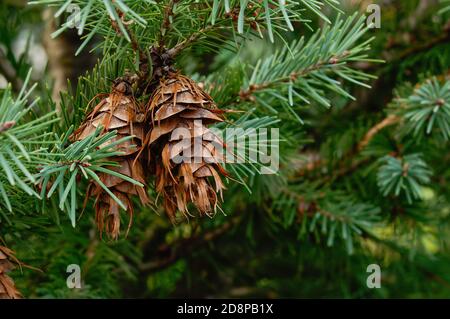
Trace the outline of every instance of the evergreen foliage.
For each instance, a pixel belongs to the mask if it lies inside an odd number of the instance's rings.
[[[323,0],[276,1],[270,0],[39,0],[28,3],[4,0],[0,5],[0,246],[10,247],[27,267],[8,271],[23,297],[80,298],[161,297],[448,297],[450,280],[450,200],[450,154],[448,150],[450,135],[450,7],[448,1],[426,3],[425,9],[421,0],[381,2],[382,29],[372,29],[367,23],[366,2]],[[279,128],[280,137],[269,135],[259,139],[260,146],[278,144],[280,167],[276,174],[260,175],[263,164],[249,161],[249,154],[260,150],[251,142],[244,156],[246,163],[226,163],[223,202],[213,218],[178,216],[176,226],[164,214],[164,205],[154,185],[155,177],[148,172],[145,184],[113,169],[121,165],[113,159],[125,154],[116,147],[133,140],[133,135],[119,139],[117,130],[104,133],[101,126],[85,140],[74,141],[69,137],[104,96],[110,93],[113,80],[132,73],[138,79],[132,86],[138,104],[148,107],[164,67],[174,68],[195,81],[225,113],[225,121],[214,124],[213,129],[241,128],[241,135],[251,129]],[[147,189],[154,203],[146,207],[134,200],[135,214],[130,230],[115,241],[99,235],[95,225],[94,199],[85,200],[89,183],[94,181],[125,210],[127,206],[99,176],[109,175]],[[50,33],[53,42],[75,33],[76,50],[66,59],[81,61],[86,54],[97,62],[94,68],[86,68],[76,82],[60,88],[51,79],[51,67],[36,72],[33,47],[45,36],[41,13],[50,10],[58,25]],[[382,289],[367,289],[367,265],[380,264],[382,271]],[[73,263],[81,266],[82,289],[68,289],[66,268]],[[224,136],[225,145],[240,137]],[[21,51],[17,49],[18,39],[26,42]],[[69,8],[80,8],[78,16]],[[121,217],[127,225],[129,220],[124,213]]]

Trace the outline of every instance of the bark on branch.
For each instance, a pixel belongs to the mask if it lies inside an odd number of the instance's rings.
[[[14,92],[20,92],[23,87],[23,82],[18,76],[15,69],[14,68],[8,60],[5,53],[1,47],[0,50],[0,72],[11,85]]]

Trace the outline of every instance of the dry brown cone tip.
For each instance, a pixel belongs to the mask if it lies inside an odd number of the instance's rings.
[[[14,252],[8,248],[0,245],[0,299],[19,299],[23,297],[16,288],[13,280],[9,277],[7,273],[17,267],[15,266],[21,263],[15,258]]]
[[[225,147],[224,142],[206,127],[211,124],[223,121],[223,111],[218,109],[210,96],[205,92],[192,80],[177,73],[170,73],[159,81],[160,82],[151,99],[147,108],[147,116],[152,124],[152,128],[146,139],[149,149],[151,162],[150,166],[156,176],[156,192],[163,197],[165,210],[171,221],[175,223],[177,211],[189,216],[188,204],[192,202],[201,215],[211,215],[216,212],[225,187],[222,180],[222,176],[227,176],[227,172],[221,165],[221,152],[220,147]]]
[[[102,135],[117,129],[117,136],[110,143],[128,136],[135,136],[134,138],[118,145],[117,150],[125,154],[109,159],[115,162],[120,166],[112,166],[107,168],[132,178],[145,185],[144,173],[140,157],[144,136],[144,113],[141,107],[133,98],[131,85],[127,80],[119,79],[113,83],[112,92],[101,100],[95,107],[82,124],[72,135],[72,140],[77,141],[83,140],[95,132],[99,126],[103,127]],[[91,182],[86,198],[95,197],[96,222],[100,233],[104,231],[113,238],[118,238],[120,231],[120,206],[97,182]],[[137,194],[143,206],[151,203],[145,188],[133,184],[120,178],[104,173],[100,173],[99,178],[126,207],[130,218],[128,230],[131,225],[133,214],[132,196]]]

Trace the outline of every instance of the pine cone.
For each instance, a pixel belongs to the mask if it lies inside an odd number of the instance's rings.
[[[15,268],[15,263],[18,263],[17,259],[14,256],[14,252],[11,250],[3,246],[0,246],[0,299],[20,299],[22,296],[15,286],[14,281],[6,274]]]
[[[170,219],[174,222],[177,209],[185,215],[189,214],[188,203],[192,202],[201,214],[209,215],[217,209],[219,198],[225,188],[220,175],[228,176],[221,164],[221,155],[218,148],[224,146],[223,142],[206,127],[206,125],[223,121],[222,111],[218,110],[211,97],[205,92],[192,80],[179,74],[170,73],[167,77],[163,78],[150,101],[147,111],[152,123],[152,129],[145,140],[149,145],[151,162],[150,166],[156,175],[156,191],[163,196],[165,210]],[[182,138],[179,133],[190,132],[189,138]],[[211,179],[215,182],[214,188]]]
[[[123,79],[115,80],[112,92],[98,104],[88,116],[84,122],[73,134],[72,140],[82,140],[94,133],[100,124],[104,129],[103,134],[117,129],[118,134],[111,142],[115,141],[127,136],[134,135],[133,139],[122,143],[117,146],[117,150],[126,154],[109,159],[118,163],[118,167],[107,167],[109,169],[130,177],[145,185],[145,179],[140,156],[144,137],[144,115],[139,104],[133,98],[130,83]],[[96,222],[100,233],[104,230],[113,238],[117,238],[120,231],[120,207],[114,199],[108,194],[103,189],[97,182],[91,182],[87,197],[95,197]],[[138,195],[142,204],[147,205],[150,201],[145,188],[137,186],[120,178],[103,173],[98,175],[102,182],[127,206],[127,210],[130,216],[130,226],[132,221],[133,211],[131,200],[132,195]]]

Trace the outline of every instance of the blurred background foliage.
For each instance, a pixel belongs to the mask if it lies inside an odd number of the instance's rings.
[[[51,199],[43,205],[31,199],[15,200],[15,214],[6,213],[11,223],[0,222],[0,238],[15,251],[21,261],[38,269],[19,268],[11,274],[24,296],[32,298],[54,298],[269,297],[418,298],[441,298],[450,296],[450,179],[448,138],[450,134],[450,31],[448,3],[435,0],[375,1],[337,0],[339,11],[326,4],[320,10],[330,21],[336,21],[337,15],[348,16],[358,11],[364,14],[371,3],[381,6],[381,29],[370,29],[358,42],[373,38],[368,56],[385,63],[354,62],[352,68],[375,76],[367,79],[371,89],[346,81],[343,89],[354,97],[329,91],[321,91],[332,107],[325,107],[312,98],[310,105],[296,101],[294,111],[274,113],[260,105],[268,100],[275,109],[284,109],[285,100],[269,95],[261,95],[261,102],[241,102],[240,108],[260,117],[273,115],[283,134],[281,168],[278,176],[247,176],[248,190],[240,184],[228,184],[223,209],[226,215],[219,213],[214,219],[196,217],[174,227],[158,209],[138,208],[128,237],[113,241],[99,237],[94,225],[92,208],[88,206],[73,229],[66,213],[60,211],[56,200]],[[34,110],[36,116],[58,109],[63,114],[64,124],[51,126],[53,132],[60,134],[83,119],[86,105],[96,93],[108,91],[111,81],[125,69],[133,68],[133,56],[115,52],[99,45],[111,42],[120,47],[116,38],[105,42],[101,34],[95,36],[79,56],[74,55],[83,40],[71,28],[53,40],[50,36],[58,27],[47,7],[26,5],[24,1],[1,0],[0,5],[0,96],[5,95],[7,82],[11,82],[13,92],[18,94],[32,66],[31,82],[38,84],[31,96],[40,98]],[[294,32],[284,32],[271,43],[270,39],[252,36],[236,48],[220,41],[208,50],[206,42],[186,50],[177,61],[177,67],[207,86],[220,107],[227,107],[230,96],[248,84],[248,71],[242,65],[255,66],[258,61],[270,58],[302,35],[308,40],[317,29],[327,27],[327,21],[310,11],[304,11],[304,17],[309,23],[293,22]],[[80,264],[82,271],[82,289],[68,289],[66,267],[71,264]],[[368,264],[380,264],[382,271],[382,289],[367,289]],[[430,124],[429,114],[420,113],[426,108],[439,119]],[[143,43],[152,43],[153,37],[142,34]],[[4,72],[5,60],[14,72]],[[419,128],[417,120],[421,115],[424,121]],[[434,102],[443,102],[437,112]],[[93,68],[99,58],[102,63]]]

